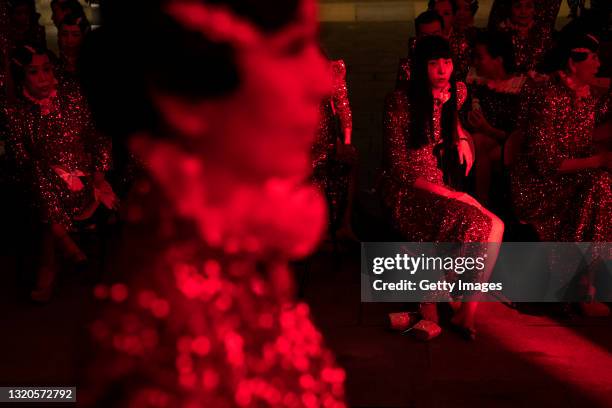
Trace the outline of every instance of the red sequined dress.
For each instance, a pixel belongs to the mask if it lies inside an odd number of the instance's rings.
[[[523,151],[512,175],[513,200],[516,212],[521,220],[532,224],[536,229],[542,241],[594,242],[599,241],[608,242],[612,240],[612,175],[608,170],[591,169],[569,174],[558,174],[558,168],[564,160],[590,157],[595,153],[592,138],[593,128],[610,113],[610,95],[604,98],[595,98],[588,92],[578,95],[561,75],[557,74],[548,82],[532,88],[525,104],[531,106],[527,117],[519,120],[528,123]]]
[[[208,407],[323,407],[344,408],[344,371],[336,365],[333,354],[324,346],[322,336],[312,322],[308,306],[287,295],[284,288],[291,285],[292,277],[286,263],[271,255],[263,255],[259,250],[261,243],[258,239],[270,226],[256,228],[256,234],[249,237],[248,230],[238,235],[245,247],[229,241],[213,245],[219,234],[205,234],[191,218],[177,214],[176,204],[156,182],[147,178],[136,182],[123,208],[126,220],[123,240],[110,283],[96,286],[95,296],[103,302],[103,311],[91,326],[96,357],[90,367],[88,387],[84,387],[81,402],[86,406],[143,408]],[[254,201],[238,193],[237,199],[219,211],[251,221],[270,216],[281,220],[285,214],[269,205],[274,201],[284,208],[295,204],[291,200],[267,200],[258,195]],[[234,222],[232,216],[220,224],[217,210],[205,215],[204,228],[221,229]],[[297,223],[299,233],[312,225],[300,226],[301,219],[291,215],[293,223]],[[297,197],[304,207],[299,213],[309,212],[308,200]],[[234,227],[241,229],[247,223],[241,218]],[[317,236],[325,226],[322,212]],[[283,241],[277,238],[273,245],[283,246]],[[268,216],[259,211],[267,208]]]
[[[552,35],[553,31],[552,27],[542,24],[534,23],[530,26],[525,28],[516,26],[508,19],[502,22],[497,26],[497,30],[501,32],[506,33],[510,36],[513,46],[516,67],[516,71],[520,73],[525,73],[536,70],[539,64],[542,63],[546,53],[552,46]]]
[[[559,13],[562,2],[562,0],[538,0],[534,2],[535,9],[534,20],[541,26],[548,30],[553,30],[555,26],[556,20]],[[489,17],[488,28],[492,30],[496,29],[499,25],[501,23],[510,17],[511,7],[512,0],[494,0]]]
[[[7,154],[15,168],[17,180],[27,190],[42,222],[59,224],[72,230],[74,217],[80,214],[95,201],[94,194],[93,177],[95,172],[106,172],[111,167],[111,142],[95,131],[88,107],[82,96],[72,94],[68,95],[60,92],[41,104],[26,96],[13,104],[9,104],[5,109],[7,144]]]
[[[407,148],[407,136],[410,129],[410,102],[405,92],[397,90],[388,96],[386,100],[384,127],[384,147],[387,177],[384,190],[385,203],[390,210],[397,230],[408,240],[418,242],[487,242],[492,226],[492,220],[477,207],[414,187],[415,182],[419,177],[431,183],[450,188],[444,184],[442,171],[438,167],[438,162],[433,149],[441,142],[441,123],[442,103],[435,103],[433,110],[433,128],[429,132],[430,143],[418,149]],[[457,83],[457,100],[460,107],[467,98],[467,91],[464,83]]]
[[[329,207],[329,215],[332,228],[338,228],[347,203],[349,184],[352,164],[339,158],[336,153],[336,144],[344,142],[344,129],[352,129],[352,112],[350,106],[346,81],[346,67],[343,60],[332,61],[333,87],[333,93],[331,97],[323,101],[320,106],[321,119],[312,151],[313,157],[313,180],[326,195]]]

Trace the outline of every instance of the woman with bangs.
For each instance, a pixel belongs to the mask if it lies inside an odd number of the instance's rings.
[[[422,39],[417,43],[410,83],[406,90],[398,89],[387,98],[385,114],[385,158],[388,176],[385,198],[396,227],[406,240],[416,242],[443,242],[482,243],[490,246],[486,269],[481,276],[474,276],[475,280],[486,281],[495,263],[504,228],[500,219],[486,209],[472,197],[451,187],[449,178],[455,166],[450,165],[452,154],[456,155],[466,176],[469,172],[473,163],[473,155],[469,136],[460,123],[458,111],[462,108],[467,96],[467,90],[464,84],[453,79],[453,64],[448,42],[441,37],[433,36]],[[475,314],[478,302],[466,301],[456,312],[451,324],[468,339],[475,338]],[[422,319],[437,326],[438,320],[435,304],[421,304]],[[429,339],[432,333],[439,334],[439,330],[431,324],[426,324],[434,329],[422,336]]]

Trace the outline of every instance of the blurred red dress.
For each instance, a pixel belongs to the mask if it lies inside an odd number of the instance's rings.
[[[443,173],[438,167],[438,160],[433,150],[441,143],[441,125],[442,103],[434,101],[433,114],[433,128],[429,132],[429,143],[417,150],[407,147],[407,134],[410,130],[410,101],[404,91],[395,91],[387,97],[384,124],[384,158],[386,162],[387,177],[384,195],[387,206],[390,210],[397,230],[408,240],[418,242],[487,242],[492,228],[492,220],[478,208],[457,200],[448,198],[414,187],[415,180],[421,177],[431,183],[447,187],[443,180]],[[457,102],[460,108],[466,100],[467,92],[464,83],[457,83]]]
[[[96,345],[96,360],[90,368],[90,387],[81,400],[87,406],[140,408],[145,407],[344,407],[344,371],[335,364],[333,355],[323,344],[322,336],[312,323],[308,306],[287,295],[286,288],[291,286],[293,279],[288,268],[282,240],[300,242],[291,233],[281,233],[279,237],[268,236],[272,228],[265,221],[250,231],[248,224],[269,217],[278,220],[280,230],[291,222],[298,236],[312,229],[313,219],[305,216],[313,206],[311,193],[316,195],[321,212],[324,208],[314,187],[306,186],[307,192],[283,196],[281,186],[270,184],[269,195],[237,190],[233,199],[221,208],[185,210],[181,203],[168,198],[167,192],[158,183],[146,178],[136,183],[123,208],[127,220],[113,278],[109,285],[99,285],[95,290],[96,297],[104,301],[103,313],[91,326]],[[231,225],[235,224],[235,238],[217,240]],[[201,225],[186,214],[193,210],[205,213]],[[318,236],[325,225],[322,211],[315,223]]]
[[[583,170],[569,174],[559,174],[558,169],[564,159],[588,158],[595,154],[592,135],[597,123],[610,115],[611,94],[601,98],[594,98],[587,88],[576,93],[562,76],[558,74],[552,76],[550,81],[531,88],[524,105],[530,106],[529,111],[521,121],[528,123],[523,152],[512,174],[512,185],[514,206],[520,219],[534,225],[542,241],[592,242],[597,241],[612,241],[612,175],[608,170],[600,169]]]

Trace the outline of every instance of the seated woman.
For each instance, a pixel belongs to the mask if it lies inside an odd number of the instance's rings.
[[[331,97],[324,99],[320,106],[321,120],[313,148],[313,179],[325,194],[328,202],[329,214],[329,231],[333,240],[357,240],[351,227],[352,211],[357,179],[357,152],[351,143],[352,131],[352,115],[346,82],[346,64],[341,60],[330,62],[334,89]]]
[[[452,77],[453,67],[449,43],[442,38],[436,36],[422,39],[417,44],[411,80],[408,90],[396,90],[386,99],[384,151],[388,177],[385,192],[385,199],[397,228],[407,240],[421,242],[501,243],[504,227],[502,221],[468,195],[454,190],[444,183],[442,171],[438,167],[438,160],[435,153],[442,146],[456,146],[461,160],[467,164],[466,174],[471,166],[471,150],[467,136],[458,120],[457,112],[466,100],[467,90],[463,83],[456,83]],[[456,313],[452,321],[469,339],[475,336],[474,323],[477,302],[464,302]],[[485,273],[476,279],[487,279],[496,260],[498,249],[495,244],[489,253]],[[431,312],[432,306],[426,306],[425,317],[435,320],[435,314]]]
[[[84,262],[87,258],[68,233],[74,231],[78,222],[89,218],[101,200],[109,207],[115,207],[114,195],[104,176],[111,163],[109,143],[94,130],[88,109],[82,97],[62,94],[56,90],[56,82],[49,52],[43,48],[23,45],[15,50],[11,59],[11,70],[18,97],[7,104],[6,117],[7,153],[19,178],[19,182],[29,193],[32,206],[36,211],[44,235],[41,260],[35,287],[30,297],[36,301],[48,301],[51,295],[57,269],[56,248],[66,257],[76,263]]]
[[[479,201],[488,205],[492,175],[495,169],[499,169],[502,164],[502,153],[505,141],[515,129],[519,114],[521,95],[527,80],[525,75],[514,74],[514,62],[512,44],[507,36],[497,32],[483,32],[477,36],[474,45],[474,70],[470,71],[467,81],[472,103],[471,110],[468,114],[468,123],[471,129],[476,149],[476,159],[475,163],[476,177],[476,189],[475,194]]]
[[[84,15],[76,14],[69,14],[64,17],[59,24],[58,31],[59,61],[56,67],[56,76],[58,80],[58,87],[65,93],[80,93],[80,82],[78,68],[77,64],[82,44],[91,27],[88,20]]]
[[[560,70],[551,76],[550,81],[534,89],[530,98],[532,107],[529,116],[520,120],[525,122],[526,138],[521,155],[512,173],[512,190],[515,209],[520,219],[534,225],[541,241],[586,242],[610,242],[612,238],[612,201],[611,182],[612,154],[608,152],[596,152],[593,145],[593,131],[596,125],[610,114],[610,93],[604,98],[593,98],[589,84],[593,83],[600,65],[597,52],[599,47],[597,39],[589,35],[578,35],[567,39],[560,46],[560,55],[563,55]],[[593,288],[589,283],[584,289],[586,297],[592,298]]]

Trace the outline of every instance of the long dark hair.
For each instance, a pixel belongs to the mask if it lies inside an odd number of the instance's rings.
[[[409,148],[415,149],[426,145],[432,141],[433,121],[433,97],[428,72],[428,63],[432,60],[442,58],[451,58],[451,53],[448,41],[441,37],[431,36],[418,40],[415,50],[410,83],[405,91],[410,102],[410,126],[407,130],[407,144]],[[457,87],[453,74],[450,80],[450,88],[451,98],[443,105],[441,121],[441,132],[443,143],[449,144],[456,140],[458,115],[457,108]]]

